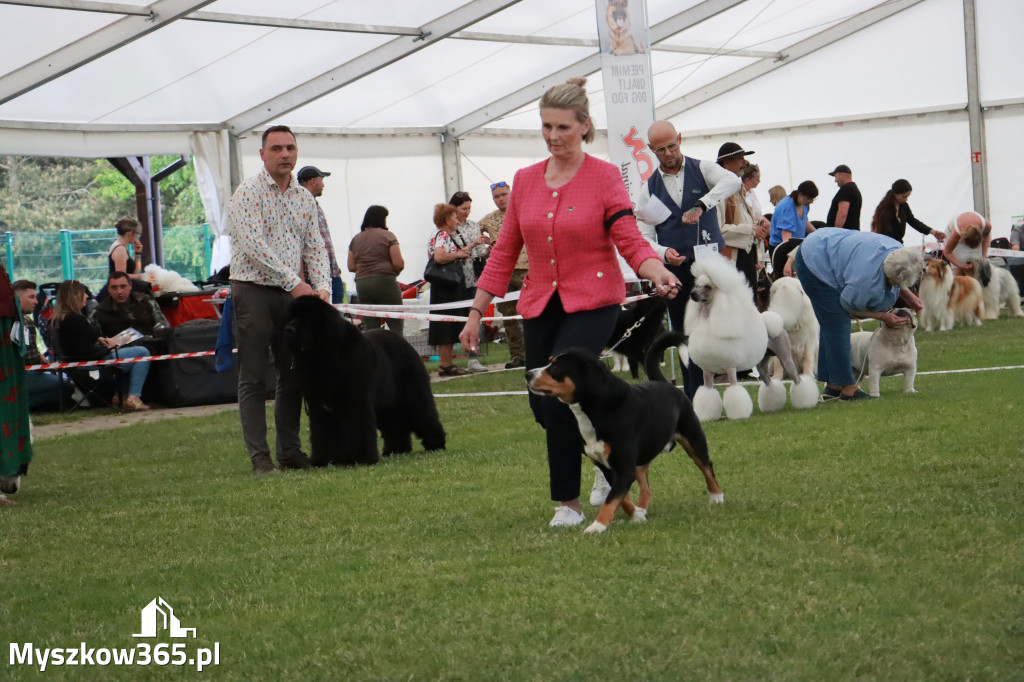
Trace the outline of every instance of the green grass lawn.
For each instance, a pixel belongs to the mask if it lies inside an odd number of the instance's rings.
[[[10,662],[9,642],[47,647],[127,648],[143,642],[219,648],[221,663],[200,673],[211,680],[1003,680],[1024,678],[1024,534],[1021,520],[1023,369],[932,375],[939,370],[1024,365],[1024,320],[1002,319],[975,329],[920,335],[917,394],[903,395],[900,378],[883,378],[882,399],[719,422],[705,427],[726,504],[708,506],[702,476],[678,449],[654,461],[651,477],[655,495],[648,523],[634,526],[620,516],[602,536],[584,536],[579,529],[551,529],[543,438],[522,396],[442,397],[437,401],[450,438],[447,452],[396,457],[369,468],[305,471],[255,478],[250,474],[235,412],[62,437],[39,443],[17,508],[0,508],[0,630],[4,654],[0,679],[138,680],[197,677],[187,666],[51,666],[42,674]],[[138,639],[141,609],[159,595],[197,639]],[[523,389],[521,373],[508,371],[435,384],[438,394]]]

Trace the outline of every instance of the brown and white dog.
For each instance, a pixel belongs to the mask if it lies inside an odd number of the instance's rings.
[[[929,260],[921,279],[919,293],[923,305],[922,320],[926,331],[949,331],[956,324],[980,326],[985,315],[982,285],[970,276],[954,276],[948,263],[940,259]]]
[[[609,0],[606,11],[606,20],[609,32],[610,44],[610,54],[617,56],[633,55],[646,53],[644,47],[635,37],[632,32],[631,20],[629,13],[628,0]]]

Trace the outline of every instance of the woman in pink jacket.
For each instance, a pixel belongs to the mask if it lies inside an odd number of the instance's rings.
[[[530,265],[516,310],[523,316],[527,369],[544,366],[552,355],[577,346],[599,353],[612,332],[626,288],[616,259],[616,248],[639,277],[653,281],[660,295],[674,298],[679,282],[640,234],[618,168],[582,152],[582,143],[593,141],[594,133],[583,79],[574,79],[546,91],[540,102],[542,132],[551,157],[517,172],[499,239],[482,274],[468,320],[459,338],[465,350],[477,348],[480,317],[493,298],[505,293],[519,253],[525,244]],[[530,394],[529,399],[535,418],[546,430],[551,496],[558,504],[551,526],[576,526],[584,521],[579,500],[583,443],[576,420],[567,406],[556,399]]]

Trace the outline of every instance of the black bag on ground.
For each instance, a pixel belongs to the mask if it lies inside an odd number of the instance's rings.
[[[238,376],[236,367],[221,373],[216,372],[214,355],[200,357],[167,360],[156,363],[161,369],[161,402],[171,407],[217,404],[237,401]],[[185,353],[215,350],[220,320],[198,319],[186,322],[174,328],[167,342],[169,354]]]

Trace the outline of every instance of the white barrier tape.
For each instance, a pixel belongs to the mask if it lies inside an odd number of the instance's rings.
[[[411,308],[415,310],[440,310],[469,308],[474,301],[468,299],[462,301],[437,304],[421,304],[405,306],[378,304],[337,304],[333,306],[341,312],[346,314],[384,319],[403,319],[445,322],[464,322],[468,321],[468,316],[440,315],[407,311]],[[501,316],[481,317],[482,322],[510,320],[522,320],[522,315]],[[644,294],[625,298],[623,304],[630,303],[656,296],[653,294]],[[509,299],[494,299],[498,302],[513,300]],[[513,292],[517,299],[519,292]]]
[[[998,248],[990,248],[988,251],[988,256],[996,256],[1014,259],[1024,259],[1024,251]],[[923,251],[939,252],[943,252],[943,244],[935,242],[927,242],[922,245]]]

